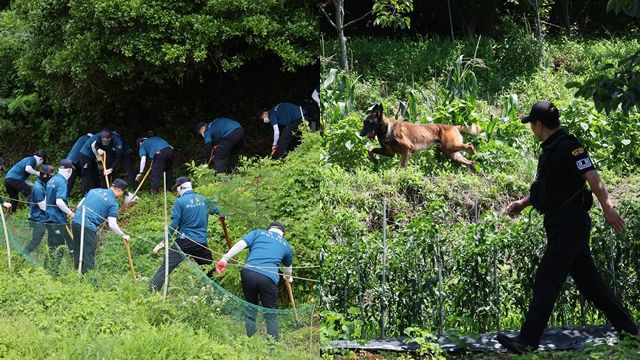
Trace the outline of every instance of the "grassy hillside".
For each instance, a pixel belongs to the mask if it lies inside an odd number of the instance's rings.
[[[298,328],[284,285],[280,286],[279,304],[282,309],[278,316],[282,339],[275,343],[267,340],[263,333],[247,339],[244,329],[244,311],[238,266],[231,266],[225,273],[214,278],[220,287],[210,283],[199,269],[190,262],[184,263],[170,275],[169,296],[166,300],[148,290],[149,281],[163,259],[150,256],[152,247],[163,238],[163,196],[142,193],[140,201],[130,208],[121,210],[119,222],[125,232],[132,234],[131,246],[138,279],[132,282],[122,240],[109,231],[103,231],[96,259],[96,269],[79,279],[68,260],[60,277],[51,277],[41,266],[46,257],[46,238],[31,258],[22,258],[17,253],[31,237],[25,206],[12,218],[18,235],[14,238],[7,219],[13,247],[13,270],[7,269],[6,252],[2,251],[0,269],[0,357],[13,359],[124,358],[254,359],[258,358],[309,359],[319,355],[318,308],[318,283],[304,279],[318,279],[320,274],[317,254],[322,243],[320,187],[323,168],[318,156],[319,136],[310,133],[304,144],[283,163],[259,159],[244,159],[240,174],[232,177],[215,175],[211,170],[190,166],[195,189],[215,200],[226,215],[232,242],[238,241],[249,230],[266,227],[273,220],[281,221],[287,228],[286,236],[294,248],[294,277],[293,288],[300,320],[306,326]],[[222,229],[216,217],[211,217],[209,222],[210,240],[209,244],[216,262],[226,250]],[[237,257],[238,265],[246,259],[246,251]],[[258,318],[258,328],[265,328],[261,313]],[[170,193],[168,199],[170,212],[175,195]],[[80,199],[71,199],[72,206]]]
[[[640,189],[636,173],[640,163],[640,114],[615,112],[607,115],[596,112],[592,102],[572,97],[575,90],[566,87],[567,82],[584,79],[605,64],[638,49],[638,39],[547,39],[543,59],[532,44],[531,34],[514,27],[504,39],[465,39],[454,42],[437,38],[380,39],[349,38],[354,67],[348,72],[337,72],[335,80],[322,91],[323,115],[327,126],[323,143],[324,155],[332,169],[327,195],[330,203],[326,221],[330,239],[323,250],[325,267],[323,297],[327,305],[322,329],[323,339],[379,338],[383,327],[387,337],[404,336],[414,327],[431,334],[444,332],[471,333],[518,328],[530,300],[534,272],[545,245],[542,217],[533,210],[512,221],[504,213],[505,205],[527,194],[535,173],[539,144],[520,119],[537,100],[552,100],[560,109],[562,126],[582,140],[600,170],[618,209],[627,222],[627,230],[615,235],[605,223],[598,205],[592,209],[592,252],[602,276],[631,310],[637,320],[640,316],[640,303],[636,285],[640,270]],[[419,123],[478,124],[486,131],[479,136],[464,136],[475,145],[478,155],[465,154],[477,164],[477,175],[452,162],[435,148],[414,155],[407,169],[400,169],[399,158],[379,157],[380,163],[374,166],[367,157],[367,151],[379,144],[359,136],[366,109],[377,103],[384,104],[386,116]],[[587,323],[601,324],[606,320],[591,304],[585,304],[569,279],[559,298],[549,324],[558,326]],[[323,79],[336,67],[335,43],[325,43]],[[386,227],[382,205],[386,200]]]

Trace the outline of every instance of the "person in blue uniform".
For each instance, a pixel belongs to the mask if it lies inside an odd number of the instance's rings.
[[[227,252],[216,265],[216,272],[221,273],[226,269],[228,261],[245,248],[249,248],[249,255],[241,271],[241,279],[244,296],[249,303],[267,308],[277,308],[279,274],[278,270],[281,263],[283,267],[284,281],[292,282],[292,267],[293,251],[291,246],[284,237],[285,226],[278,222],[272,222],[267,230],[254,230],[248,233]],[[256,320],[257,310],[249,307],[246,313],[245,322],[247,335],[252,336],[256,331]],[[264,314],[267,325],[267,333],[275,339],[279,339],[279,332],[277,319],[274,314]]]
[[[136,176],[135,181],[141,181],[146,163],[146,159],[149,158],[152,160],[151,171],[151,184],[150,189],[151,193],[157,193],[163,182],[162,175],[165,171],[167,184],[172,183],[174,150],[172,146],[165,140],[158,136],[147,137],[139,138],[137,142],[139,149],[140,163],[139,172]]]
[[[212,256],[208,247],[207,232],[209,215],[221,215],[220,209],[214,202],[202,195],[195,192],[189,178],[183,176],[176,179],[173,189],[177,191],[179,197],[174,204],[171,215],[171,223],[169,229],[169,237],[176,233],[176,239],[174,245],[170,247],[169,260],[169,265],[168,269],[170,274],[188,255],[200,265],[212,265]],[[150,290],[159,291],[163,286],[165,279],[165,263],[164,260],[150,283]],[[164,242],[160,242],[153,250],[154,257],[164,246]],[[210,278],[213,272],[213,267],[208,272]]]
[[[30,175],[39,176],[39,172],[35,168],[42,165],[46,156],[45,152],[42,150],[37,150],[33,156],[26,157],[10,168],[5,177],[5,187],[9,196],[11,205],[11,212],[15,212],[18,206],[19,194],[21,193],[27,198],[30,196],[32,183],[28,179]]]
[[[101,187],[106,188],[105,176],[113,177],[117,173],[121,173],[123,169],[127,174],[127,182],[129,187],[134,189],[137,187],[137,183],[135,179],[137,172],[135,169],[132,156],[133,151],[130,145],[118,131],[112,131],[112,140],[109,146],[105,149],[107,154],[106,169],[103,170],[103,175],[101,178]]]
[[[98,227],[107,220],[110,229],[126,241],[130,241],[130,236],[125,234],[120,228],[117,222],[117,218],[119,209],[117,198],[122,196],[125,192],[127,188],[127,184],[123,179],[115,178],[109,189],[98,188],[90,190],[80,202],[73,217],[72,229],[73,237],[71,247],[74,257],[75,268],[79,267],[80,253],[80,241],[82,238],[82,213],[83,209],[85,213],[84,226],[84,240],[81,272],[84,273],[95,268],[95,258],[97,245],[99,241],[97,234]]]
[[[48,260],[44,266],[56,275],[59,271],[60,262],[63,256],[61,247],[66,244],[70,244],[70,239],[67,226],[67,218],[73,218],[73,211],[68,207],[68,195],[67,191],[68,187],[67,181],[73,172],[73,164],[71,160],[67,159],[63,159],[60,163],[58,173],[49,180],[46,185],[46,227],[48,236],[49,254]]]
[[[72,161],[74,165],[74,169],[71,176],[68,181],[68,194],[70,194],[75,184],[75,182],[78,176],[82,176],[81,172],[82,166],[80,162],[80,151],[88,140],[94,135],[92,133],[88,133],[79,137],[74,144],[68,154],[66,158]]]
[[[287,152],[293,149],[299,141],[298,128],[302,121],[303,117],[303,112],[301,106],[286,102],[278,104],[270,109],[263,109],[258,112],[258,116],[263,122],[272,125],[274,134],[273,138],[271,155],[275,160],[286,156]],[[285,127],[280,135],[280,126]]]
[[[543,332],[546,327],[556,300],[568,275],[572,277],[582,295],[600,309],[619,333],[637,335],[638,327],[616,296],[603,281],[598,273],[592,257],[589,244],[591,220],[588,212],[593,202],[591,190],[595,194],[602,208],[605,220],[616,231],[622,230],[625,222],[612,205],[606,189],[585,148],[578,139],[560,128],[559,112],[553,103],[545,101],[534,104],[528,116],[521,118],[523,123],[530,123],[531,130],[541,143],[542,153],[538,160],[537,174],[527,197],[509,203],[505,213],[514,218],[526,207],[531,205],[544,216],[544,226],[547,237],[547,245],[537,270],[533,287],[533,297],[518,336],[511,338],[503,334],[498,334],[497,339],[508,350],[520,354],[536,350]],[[585,182],[589,184],[591,191],[586,189]]]
[[[102,157],[105,153],[105,149],[111,144],[112,138],[111,130],[104,129],[89,138],[81,148],[80,153],[79,160],[81,168],[80,172],[82,177],[82,194],[85,195],[90,190],[99,186],[100,182],[98,170],[98,163],[102,163]]]
[[[236,171],[237,166],[240,153],[244,145],[245,132],[239,122],[228,118],[217,118],[209,123],[202,122],[197,124],[197,132],[203,137],[205,145],[204,153],[206,161],[209,167],[213,164],[213,168],[219,173],[232,173]],[[213,153],[213,159],[210,158]]]
[[[46,231],[45,223],[47,219],[46,214],[46,185],[47,183],[55,173],[54,167],[50,165],[41,165],[40,174],[34,184],[29,201],[30,213],[28,218],[30,226],[32,229],[32,239],[25,247],[22,252],[23,255],[29,255],[34,249],[38,247],[41,242]]]

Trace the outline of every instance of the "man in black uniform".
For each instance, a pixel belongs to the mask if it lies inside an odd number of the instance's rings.
[[[541,335],[546,327],[557,297],[569,273],[581,293],[601,310],[619,333],[638,334],[638,328],[627,311],[597,273],[590,251],[589,242],[591,221],[588,211],[593,202],[591,192],[585,188],[585,179],[601,205],[606,222],[619,232],[623,227],[625,222],[612,206],[606,189],[583,146],[576,138],[560,128],[558,109],[551,102],[538,102],[533,106],[529,115],[521,119],[522,123],[530,123],[531,129],[538,140],[542,142],[542,153],[539,158],[536,178],[531,187],[529,196],[510,203],[506,209],[507,215],[514,217],[530,204],[544,215],[544,226],[547,237],[547,246],[536,273],[533,291],[533,298],[518,337],[511,338],[499,333],[496,339],[508,350],[520,354],[537,349]]]

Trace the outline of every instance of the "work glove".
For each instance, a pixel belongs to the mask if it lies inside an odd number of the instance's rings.
[[[98,149],[97,152],[99,156],[104,156],[105,152],[104,150],[100,149]]]
[[[126,241],[129,242],[130,240],[130,235],[125,234],[121,237]]]
[[[293,281],[293,279],[292,275],[283,275],[284,280],[290,283],[294,282]]]
[[[5,203],[2,203],[2,207],[3,206],[9,210],[9,208],[10,210],[12,206],[11,203],[7,202],[3,202]]]
[[[227,267],[227,262],[223,260],[221,260],[216,264],[216,268],[215,269],[218,274],[220,274],[225,271],[225,270]]]
[[[135,178],[136,182],[138,182],[143,178],[143,174],[142,173],[138,173],[140,174],[137,174]]]
[[[272,156],[277,152],[278,148],[277,144],[276,146],[272,146],[271,154],[270,155]]]
[[[109,176],[113,171],[113,169],[111,168],[107,169],[104,169],[103,171],[103,175],[105,176]]]
[[[157,256],[158,252],[162,249],[164,248],[164,242],[159,242],[154,248],[152,252],[153,257],[154,256]]]

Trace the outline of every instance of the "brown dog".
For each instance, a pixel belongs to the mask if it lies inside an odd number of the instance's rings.
[[[471,150],[475,155],[476,151],[472,143],[464,143],[460,132],[476,135],[482,132],[481,128],[476,125],[466,126],[461,126],[441,124],[417,124],[389,119],[384,116],[382,104],[377,104],[369,111],[359,136],[367,136],[370,140],[377,136],[381,147],[369,150],[369,158],[375,163],[379,162],[373,154],[379,154],[392,157],[396,154],[401,154],[401,166],[406,167],[411,154],[425,149],[433,145],[439,146],[444,153],[454,161],[466,166],[475,173],[475,167],[472,162],[464,157],[460,151],[465,150]]]

